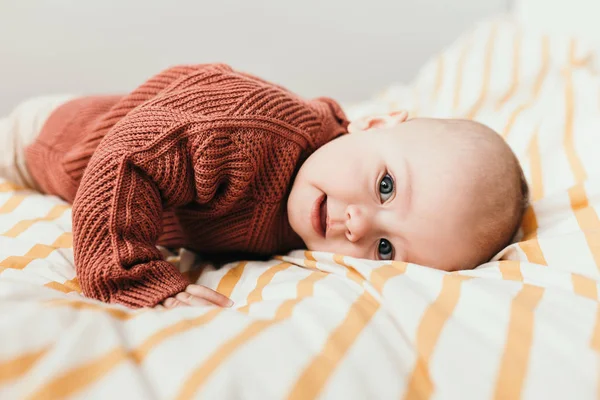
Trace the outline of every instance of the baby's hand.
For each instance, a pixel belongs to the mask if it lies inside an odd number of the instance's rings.
[[[234,304],[229,298],[211,289],[201,285],[191,284],[186,287],[185,291],[179,293],[172,297],[167,298],[159,305],[155,308],[162,308],[163,306],[167,308],[174,308],[180,306],[189,306],[216,305],[222,307],[230,307]]]

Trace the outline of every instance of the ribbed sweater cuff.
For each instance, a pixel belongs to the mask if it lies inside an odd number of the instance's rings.
[[[153,307],[170,297],[180,292],[184,291],[189,284],[188,280],[179,272],[175,266],[165,261],[156,261],[145,264],[148,272],[143,278],[133,282],[126,288],[111,296],[111,302],[118,303],[132,308]]]

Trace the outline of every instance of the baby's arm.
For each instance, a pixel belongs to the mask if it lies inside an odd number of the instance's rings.
[[[163,99],[173,91],[192,86],[197,90],[210,78],[230,70],[228,66],[205,64],[169,68],[150,79],[122,100],[111,112],[109,120],[119,120],[103,138],[96,149],[83,175],[73,206],[73,227],[75,264],[83,291],[87,296],[111,303],[118,303],[133,307],[154,306],[168,298],[187,291],[188,282],[173,265],[165,261],[155,245],[162,230],[162,207],[176,207],[193,201],[195,193],[193,168],[186,144],[190,115],[174,107],[165,108],[154,105],[156,100]],[[131,110],[124,116],[124,110]]]
[[[177,294],[186,292],[189,283],[171,263],[165,261],[155,245],[162,230],[162,207],[176,207],[191,202],[195,197],[194,172],[186,143],[187,137],[188,115],[157,107],[144,106],[132,111],[107,134],[92,157],[83,177],[73,205],[73,225],[75,262],[80,282],[85,295],[110,303],[118,303],[133,307],[152,307]]]
[[[147,151],[148,144],[174,121],[165,121],[165,126],[147,127],[144,121],[144,113],[133,111],[111,130],[103,140],[88,164],[73,205],[73,227],[75,264],[84,295],[110,303],[118,303],[133,307],[154,306],[167,298],[185,290],[188,282],[174,266],[164,260],[155,245],[162,229],[162,202],[179,204],[191,200],[190,173],[184,164],[171,169],[159,158],[153,161],[151,152]],[[175,185],[182,193],[178,193],[167,185]],[[160,171],[166,167],[170,173],[161,175]]]

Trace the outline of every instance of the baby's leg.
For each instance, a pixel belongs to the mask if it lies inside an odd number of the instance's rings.
[[[18,106],[6,117],[0,117],[0,177],[6,178],[10,182],[23,187],[39,190],[38,186],[32,178],[25,165],[25,148],[35,140],[47,119],[56,108],[73,98],[72,94],[38,97],[25,101]]]

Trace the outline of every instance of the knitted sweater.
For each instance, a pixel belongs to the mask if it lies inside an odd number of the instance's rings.
[[[184,289],[189,283],[171,263],[165,262],[156,246],[185,247],[206,254],[237,252],[266,255],[302,247],[302,240],[290,229],[286,211],[286,198],[298,167],[317,148],[346,131],[347,121],[338,105],[328,97],[307,101],[278,86],[219,64],[174,67],[157,75],[126,96],[105,96],[76,99],[60,107],[49,117],[36,141],[26,149],[26,161],[31,174],[43,190],[72,202],[74,259],[79,280],[85,296],[134,308],[155,305]]]

